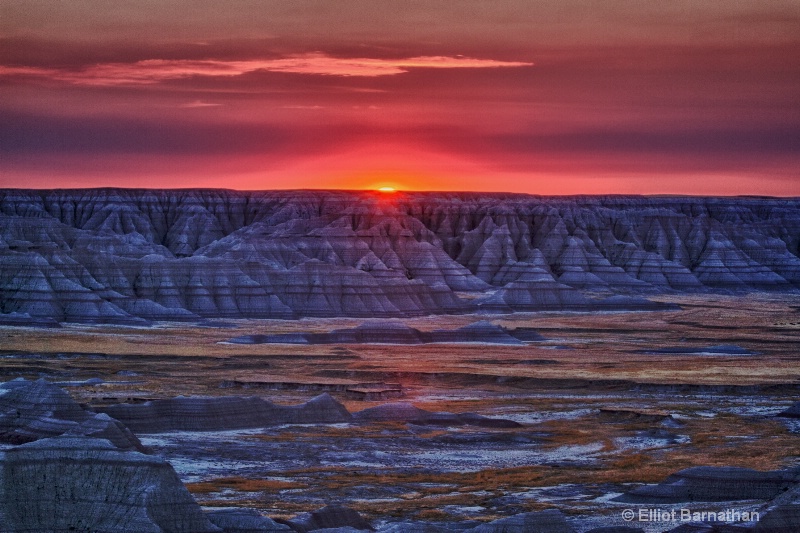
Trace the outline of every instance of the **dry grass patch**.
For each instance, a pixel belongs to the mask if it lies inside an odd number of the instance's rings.
[[[225,489],[230,489],[243,492],[279,491],[285,489],[302,488],[306,486],[297,482],[291,482],[279,480],[261,479],[252,479],[240,477],[225,477],[202,482],[190,483],[185,484],[187,488],[191,493],[204,494],[223,491]]]
[[[431,508],[423,509],[416,513],[416,518],[420,520],[431,521],[446,521],[452,519],[451,515],[439,509]]]
[[[723,414],[712,419],[690,420],[683,431],[689,434],[692,440],[690,446],[676,447],[667,454],[664,459],[670,462],[684,462],[698,465],[733,466],[764,470],[771,470],[784,468],[796,462],[800,455],[800,437],[789,432],[782,423],[772,420],[756,420],[728,414]]]

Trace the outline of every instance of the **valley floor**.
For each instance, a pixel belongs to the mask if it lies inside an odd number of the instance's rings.
[[[601,525],[626,525],[620,513],[632,505],[608,500],[639,485],[659,482],[678,470],[697,465],[736,466],[768,471],[800,466],[800,422],[773,416],[798,400],[800,388],[800,296],[758,295],[745,297],[705,296],[657,298],[681,306],[677,311],[610,313],[560,313],[444,316],[402,320],[420,331],[458,328],[482,319],[507,328],[535,328],[546,340],[518,345],[470,344],[237,345],[225,342],[236,336],[323,331],[360,325],[356,319],[242,320],[194,324],[164,322],[150,328],[72,324],[52,329],[0,327],[0,382],[20,377],[58,382],[78,401],[94,406],[186,395],[223,396],[257,396],[292,405],[327,391],[353,412],[388,402],[404,401],[429,411],[468,412],[520,422],[518,428],[442,427],[393,422],[277,426],[254,430],[139,434],[141,441],[172,464],[197,501],[206,507],[248,506],[274,517],[288,517],[334,502],[352,507],[376,524],[399,520],[474,523],[533,510],[556,508],[568,515],[579,532]],[[664,509],[758,511],[763,501],[664,505]],[[681,522],[633,523],[647,531],[663,531]]]

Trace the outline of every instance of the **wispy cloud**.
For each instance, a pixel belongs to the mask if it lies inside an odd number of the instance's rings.
[[[211,60],[176,60],[152,59],[129,63],[106,63],[89,66],[78,70],[9,66],[0,66],[0,76],[27,76],[42,77],[82,85],[96,85],[100,86],[156,84],[163,81],[194,77],[231,77],[259,71],[267,71],[314,75],[372,77],[402,74],[414,68],[434,68],[438,69],[520,67],[531,66],[530,62],[504,61],[456,56],[425,56],[397,59],[357,58],[338,58],[319,53],[313,53],[274,59],[235,61]]]
[[[179,105],[179,107],[184,108],[196,108],[217,107],[223,104],[206,102],[199,100],[194,100],[194,101],[186,103]]]

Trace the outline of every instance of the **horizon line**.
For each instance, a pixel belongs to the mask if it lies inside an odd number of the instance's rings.
[[[501,195],[539,197],[618,197],[667,198],[738,198],[800,200],[800,195],[785,196],[760,194],[701,194],[679,193],[619,193],[615,192],[603,193],[567,193],[563,194],[501,191],[440,190],[396,189],[389,194],[385,191],[371,188],[352,189],[340,188],[287,188],[265,189],[241,189],[225,187],[136,187],[114,186],[96,186],[92,187],[0,187],[0,191],[40,191],[44,192],[117,190],[126,191],[219,191],[242,193],[253,193],[276,192],[289,193],[293,192],[326,193],[338,192],[343,193],[374,193],[386,197],[407,194],[430,194]]]

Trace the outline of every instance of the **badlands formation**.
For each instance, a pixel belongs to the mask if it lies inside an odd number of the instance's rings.
[[[800,286],[800,201],[791,199],[658,197],[538,197],[523,195],[459,193],[381,193],[332,191],[123,190],[96,189],[48,191],[0,190],[0,319],[7,323],[99,322],[142,323],[151,320],[197,320],[201,318],[404,317],[437,314],[555,310],[630,310],[658,308],[648,294],[754,291],[796,291]]]
[[[475,533],[577,533],[574,525],[557,509],[515,514],[477,525],[466,523],[447,526],[403,521],[385,523],[379,530],[353,509],[336,503],[289,519],[267,517],[250,508],[230,507],[204,511],[194,500],[170,464],[143,446],[124,425],[104,414],[96,414],[75,402],[66,392],[43,380],[33,382],[20,379],[0,384],[0,443],[7,446],[0,453],[0,526],[8,532],[53,531],[207,533],[276,532],[332,532],[381,531],[387,533],[469,531]],[[110,410],[137,431],[148,433],[173,430],[203,431],[288,424],[337,424],[353,421],[363,424],[398,422],[432,426],[468,424],[500,428],[523,427],[518,424],[468,413],[434,413],[403,403],[368,408],[353,414],[327,394],[300,405],[283,407],[255,398],[180,398]],[[694,467],[677,472],[658,484],[641,486],[613,499],[630,504],[668,504],[700,502],[760,501],[758,520],[729,529],[714,529],[713,524],[693,524],[694,529],[678,528],[670,531],[719,531],[791,533],[800,520],[800,468],[767,472],[725,467]],[[644,530],[619,526],[581,529],[587,533]]]
[[[795,533],[800,530],[799,401],[800,200],[759,198],[624,197],[540,197],[500,194],[186,190],[176,191],[99,189],[50,191],[0,190],[0,531],[281,532],[495,533],[724,532]],[[697,511],[741,510],[739,518],[699,517],[690,523],[625,520],[624,510],[685,509]]]
[[[354,510],[336,503],[292,518],[272,520],[252,509],[233,507],[202,511],[169,463],[143,446],[123,424],[105,414],[96,414],[75,402],[66,392],[43,380],[33,382],[20,379],[0,384],[0,443],[7,446],[0,454],[0,527],[9,532],[56,531],[204,533],[376,531],[372,524]],[[327,394],[300,405],[283,407],[255,398],[180,398],[110,410],[139,432],[147,433],[174,430],[202,431],[287,424],[337,424],[356,420],[363,425],[390,421],[424,425],[476,424],[485,427],[519,427],[523,425],[473,414],[434,413],[403,403],[368,408],[353,414]],[[694,467],[677,472],[658,484],[641,486],[613,499],[619,502],[650,505],[700,502],[761,501],[758,520],[729,529],[714,529],[713,524],[693,524],[694,529],[673,529],[675,533],[686,531],[719,531],[791,533],[800,519],[800,468],[767,472],[725,467]],[[550,509],[537,512],[519,513],[477,525],[466,523],[447,526],[403,521],[387,523],[377,531],[388,533],[468,531],[474,533],[577,533],[561,511]],[[619,526],[582,529],[587,533],[644,530]]]

